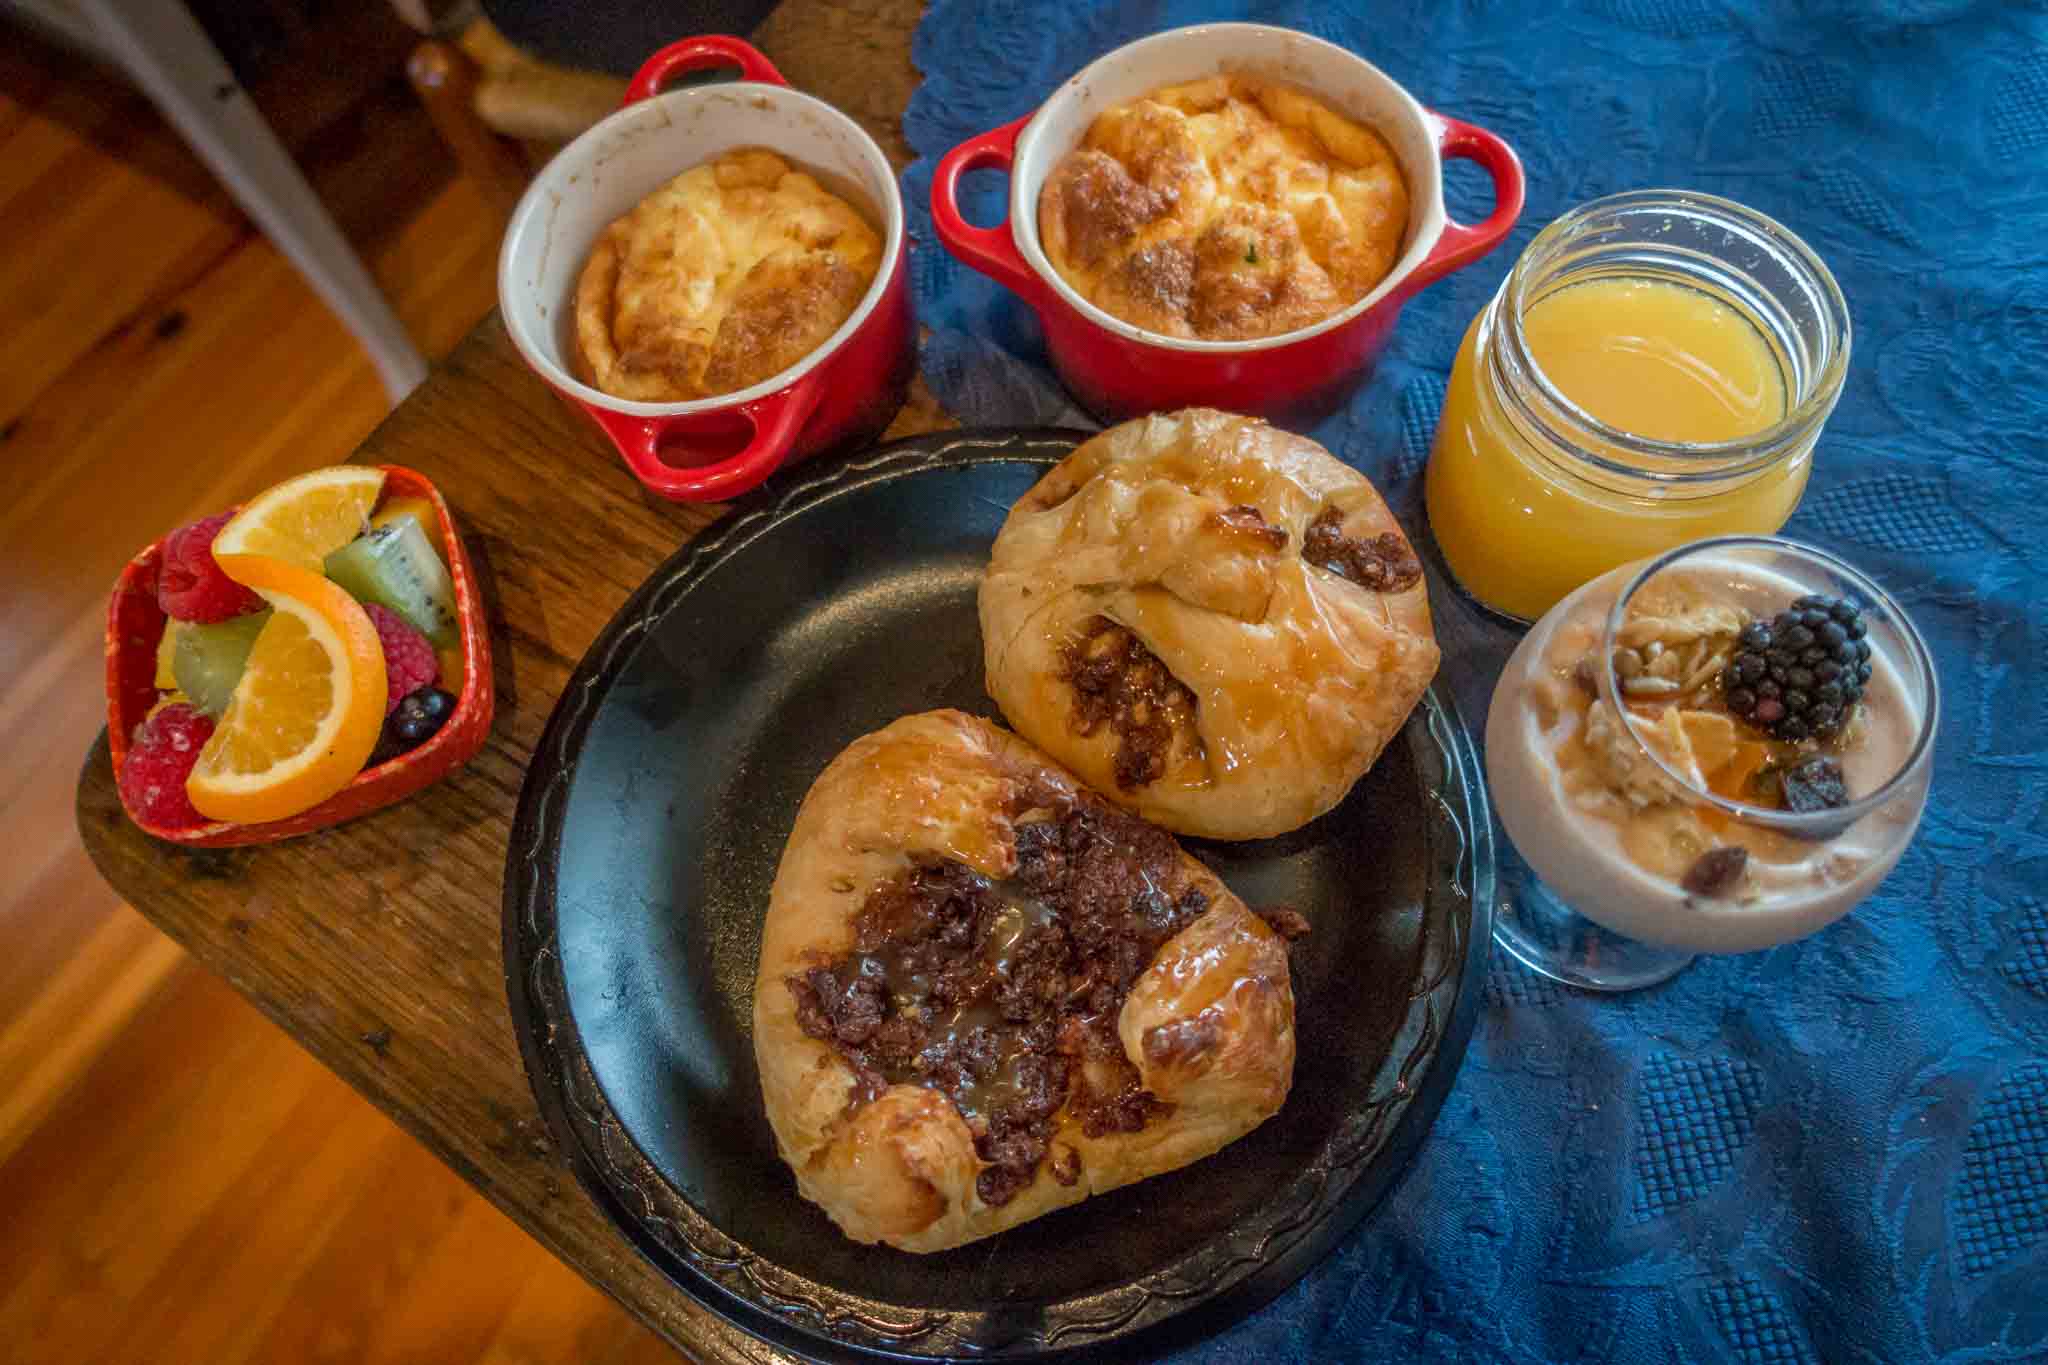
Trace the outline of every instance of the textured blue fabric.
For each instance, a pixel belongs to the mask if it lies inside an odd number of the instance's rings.
[[[919,160],[906,171],[930,386],[969,422],[1080,421],[1047,369],[1030,311],[943,252],[929,231],[928,190],[935,158],[960,140],[1027,112],[1085,62],[1145,32],[1216,18],[1253,18],[1305,29],[1362,53],[1432,106],[1491,128],[1518,148],[1528,171],[1528,210],[1502,249],[1411,303],[1374,381],[1314,435],[1374,479],[1413,526],[1421,473],[1458,337],[1535,231],[1574,203],[1653,185],[1705,189],[1755,206],[1801,233],[1835,270],[1855,319],[1854,363],[1791,533],[1837,549],[1893,590],[1934,645],[1945,695],[1933,795],[1921,834],[1879,896],[1821,935],[1765,953],[1703,961],[1666,986],[1625,998],[1592,998],[1554,985],[1495,955],[1465,1068],[1417,1162],[1375,1218],[1290,1293],[1182,1360],[1742,1361],[1747,1362],[2048,1361],[2048,621],[2042,528],[2048,493],[2048,8],[2006,0],[1603,0],[1352,4],[934,0],[914,51],[926,79],[904,121]],[[1452,169],[1452,213],[1476,221],[1489,202],[1481,173]],[[969,217],[997,221],[1005,188],[993,174],[970,186]]]

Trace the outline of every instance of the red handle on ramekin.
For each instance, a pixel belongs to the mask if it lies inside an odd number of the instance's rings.
[[[671,428],[695,420],[686,416],[638,417],[577,400],[613,440],[637,478],[650,490],[672,500],[698,502],[723,501],[755,488],[779,467],[824,394],[823,367],[814,367],[787,388],[730,409],[750,422],[754,430],[744,450],[715,464],[682,468],[661,460],[658,447]]]
[[[629,83],[621,103],[623,107],[658,94],[667,81],[677,75],[708,68],[737,65],[743,80],[785,86],[789,84],[774,65],[757,49],[738,37],[714,34],[683,39],[660,49],[641,66]]]
[[[1480,224],[1468,226],[1448,219],[1438,242],[1405,283],[1404,292],[1413,292],[1489,253],[1511,231],[1525,204],[1525,182],[1522,166],[1511,146],[1490,131],[1431,111],[1429,116],[1439,124],[1438,147],[1441,158],[1465,158],[1479,163],[1492,178],[1495,200],[1493,212]]]
[[[1043,285],[1016,248],[1007,220],[993,228],[979,228],[968,223],[960,213],[957,200],[959,177],[969,170],[992,167],[1009,171],[1014,160],[1016,140],[1032,114],[965,141],[944,154],[936,168],[931,194],[931,207],[935,230],[949,253],[1034,304],[1044,297]]]

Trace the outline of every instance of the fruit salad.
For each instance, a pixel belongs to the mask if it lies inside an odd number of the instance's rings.
[[[121,797],[131,817],[153,835],[193,844],[246,843],[286,837],[357,815],[415,791],[476,752],[493,709],[487,649],[466,557],[430,484],[417,474],[393,467],[347,465],[315,470],[278,484],[241,507],[180,527],[129,565],[109,613],[110,740]]]

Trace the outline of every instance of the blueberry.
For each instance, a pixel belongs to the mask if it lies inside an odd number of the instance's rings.
[[[1787,684],[1792,687],[1804,691],[1809,691],[1815,686],[1816,674],[1812,669],[1805,667],[1796,667],[1788,671]]]
[[[390,727],[398,737],[414,745],[422,743],[440,729],[454,709],[454,699],[450,694],[437,688],[428,687],[417,690],[403,699],[389,721]]]
[[[1848,638],[1847,633],[1841,624],[1833,620],[1828,620],[1819,626],[1817,631],[1820,641],[1830,649],[1841,644]]]
[[[1796,651],[1803,650],[1813,644],[1815,639],[1814,632],[1804,624],[1794,626],[1783,634],[1783,643],[1789,650]]]
[[[1746,715],[1757,705],[1758,699],[1754,692],[1746,688],[1738,687],[1727,692],[1726,701],[1730,709],[1741,715]]]

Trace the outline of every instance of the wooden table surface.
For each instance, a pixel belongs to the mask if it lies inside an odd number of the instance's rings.
[[[483,584],[493,638],[498,715],[486,747],[469,765],[416,797],[344,826],[269,847],[193,853],[147,838],[122,814],[103,736],[85,760],[76,800],[80,833],[94,863],[119,893],[557,1254],[677,1346],[702,1360],[768,1362],[791,1358],[727,1326],[674,1287],[615,1231],[552,1145],[524,1071],[508,1008],[500,944],[501,887],[509,828],[528,759],[573,665],[629,592],[719,510],[672,505],[645,495],[610,448],[525,368],[494,313],[361,447],[356,459],[414,467],[435,480],[452,505]],[[916,79],[907,59],[917,0],[789,0],[755,36],[788,77],[860,119],[900,165],[908,156],[895,122]],[[947,424],[920,388],[889,434],[905,435]]]

